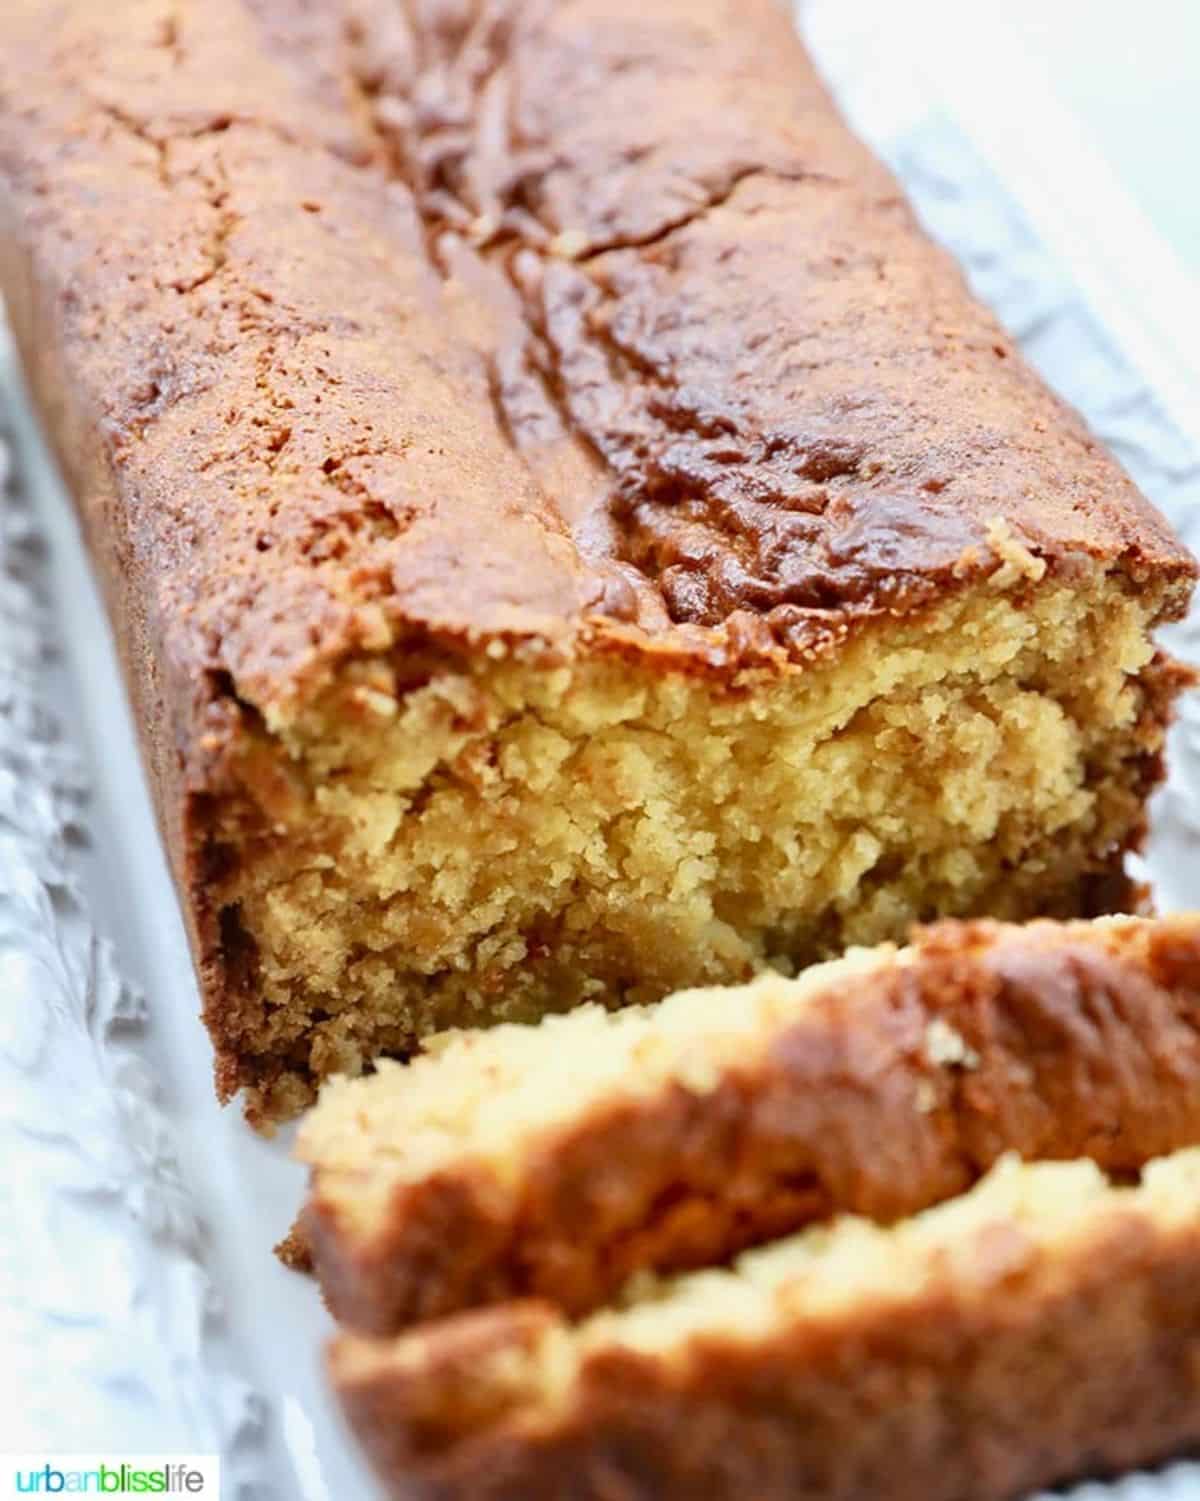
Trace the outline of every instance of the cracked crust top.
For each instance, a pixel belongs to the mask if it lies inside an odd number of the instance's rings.
[[[784,16],[770,0],[570,0],[492,4],[274,0],[18,0],[8,7],[0,83],[0,161],[10,242],[27,256],[7,278],[29,349],[51,344],[77,404],[59,432],[97,430],[108,475],[82,497],[85,510],[111,509],[118,566],[138,580],[171,703],[191,705],[173,729],[189,763],[219,744],[233,694],[270,715],[301,696],[338,655],[415,637],[471,647],[492,636],[566,652],[582,639],[710,671],[820,652],[866,615],[914,609],[997,564],[1000,535],[1035,575],[1088,560],[1175,582],[1166,609],[1180,609],[1193,567],[1162,522],[1075,417],[1048,393],[917,226],[891,178],[840,124]]]

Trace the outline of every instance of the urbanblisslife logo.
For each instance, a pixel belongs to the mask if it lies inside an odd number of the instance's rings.
[[[7,1494],[53,1496],[58,1495],[207,1497],[214,1501],[220,1496],[219,1461],[216,1455],[151,1455],[121,1456],[24,1454],[8,1457],[11,1489]]]

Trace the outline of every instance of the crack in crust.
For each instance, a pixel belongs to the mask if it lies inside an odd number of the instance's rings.
[[[924,241],[892,177],[832,118],[827,98],[784,17],[765,7],[748,22],[728,0],[661,0],[649,9],[630,0],[338,0],[317,9],[294,0],[242,0],[304,97],[323,110],[316,136],[410,208],[442,317],[478,367],[468,378],[537,500],[538,515],[568,543],[554,555],[577,574],[584,630],[627,624],[748,662],[799,660],[825,653],[859,618],[919,609],[998,564],[988,527],[1001,517],[1019,546],[1052,569],[1091,553],[1137,571],[1146,545],[1127,529],[1127,503],[1140,506],[1075,418],[1061,411],[1049,443],[1045,393],[991,318],[969,300],[953,267]]]
[[[723,70],[703,58],[709,16],[677,16],[669,3],[645,18],[632,7],[522,0],[431,0],[423,5],[356,0],[345,14],[340,69],[385,169],[413,192],[433,264],[449,283],[466,276],[484,304],[504,304],[500,335],[484,345],[489,389],[502,431],[539,474],[548,446],[570,454],[571,475],[595,498],[585,543],[618,566],[602,603],[623,619],[640,613],[621,575],[649,584],[661,601],[660,620],[712,628],[740,621],[787,648],[853,597],[931,596],[930,561],[945,582],[961,558],[988,552],[955,470],[982,464],[987,481],[1009,483],[998,451],[1007,440],[982,401],[973,452],[964,453],[952,418],[940,443],[937,420],[911,421],[913,383],[938,384],[947,365],[966,362],[984,382],[1011,351],[994,321],[911,263],[912,215],[892,180],[850,139],[812,133],[809,118],[825,101],[811,73],[797,90],[794,41],[778,36],[790,67],[775,67],[766,30],[748,43],[725,35]],[[860,326],[888,299],[906,307],[915,333],[897,382],[864,345]]]
[[[386,152],[387,167],[414,193],[432,261],[446,277],[465,251],[486,258],[516,293],[517,316],[488,358],[489,386],[503,431],[516,448],[554,441],[572,446],[605,491],[616,559],[656,586],[671,620],[714,626],[747,602],[767,612],[780,604],[823,607],[827,602],[819,580],[779,585],[791,553],[820,541],[820,527],[800,518],[824,513],[830,480],[857,474],[864,446],[835,439],[798,442],[792,433],[746,431],[728,404],[707,409],[672,370],[631,336],[605,261],[613,252],[665,252],[671,240],[733,202],[737,190],[754,178],[776,183],[841,182],[836,176],[771,157],[709,164],[709,177],[676,189],[691,200],[678,212],[659,211],[637,232],[598,234],[556,225],[544,210],[545,185],[557,165],[548,143],[519,139],[519,72],[510,54],[549,25],[547,6],[478,1],[438,32],[413,15],[406,33],[411,68],[385,62],[396,57],[359,18],[346,23],[348,90],[366,107],[370,133]],[[631,612],[619,584],[609,590],[607,605],[621,616]],[[786,611],[772,625],[786,630],[794,613]],[[881,197],[884,206],[901,203],[894,192]]]

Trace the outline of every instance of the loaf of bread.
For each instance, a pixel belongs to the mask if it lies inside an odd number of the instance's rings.
[[[529,1018],[584,1002],[642,1002],[901,936],[915,918],[1091,914],[1129,903],[1121,856],[1139,840],[1179,671],[1153,647],[1152,628],[1184,612],[1194,564],[1113,460],[1037,378],[918,225],[891,176],[843,126],[775,0],[427,0],[7,0],[0,51],[0,275],[31,385],[76,496],[112,612],[155,800],[191,933],[223,1097],[245,1087],[254,1116],[286,1116],[311,1099],[316,1081],[448,1027]]]
[[[965,1191],[1008,1150],[1027,1160],[1090,1157],[1108,1172],[1135,1173],[1151,1158],[1200,1141],[1200,916],[1021,926],[947,922],[916,934],[911,948],[867,950],[813,968],[795,980],[766,976],[745,987],[680,993],[657,1005],[612,1013],[590,1006],[543,1022],[433,1038],[429,1054],[406,1066],[382,1064],[373,1078],[330,1082],[301,1129],[298,1154],[312,1165],[311,1193],[301,1224],[330,1308],[342,1322],[376,1333],[486,1303],[535,1295],[578,1317],[609,1301],[635,1273],[724,1264],[733,1253],[842,1211],[891,1222]]]
[[[1200,1440],[1200,1151],[1193,1149],[1150,1163],[1137,1186],[1115,1186],[1090,1162],[1024,1165],[1007,1157],[969,1194],[887,1229],[850,1217],[742,1256],[732,1268],[644,1284],[624,1307],[572,1324],[545,1302],[523,1302],[455,1316],[392,1340],[342,1334],[332,1346],[330,1365],[345,1411],[393,1497],[442,1501],[751,1501],[1003,1501],[1079,1475],[1098,1475],[1159,1460]]]

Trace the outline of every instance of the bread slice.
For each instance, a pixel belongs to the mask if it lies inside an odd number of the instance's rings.
[[[343,1334],[331,1347],[330,1370],[347,1416],[392,1496],[443,1501],[777,1501],[997,1501],[1071,1478],[1151,1463],[1200,1440],[1200,1151],[1192,1149],[1150,1163],[1137,1186],[1115,1186],[1090,1162],[1024,1165],[1006,1157],[967,1195],[887,1229],[849,1217],[743,1256],[733,1268],[644,1283],[625,1306],[572,1325],[547,1304],[527,1302],[454,1317],[390,1341]]]
[[[344,1321],[375,1333],[479,1304],[526,1296],[546,1297],[576,1316],[604,1303],[634,1272],[719,1264],[734,1252],[840,1211],[891,1221],[964,1191],[1009,1149],[1027,1159],[1089,1157],[1115,1173],[1135,1172],[1152,1156],[1200,1141],[1200,915],[1064,924],[945,923],[916,932],[910,947],[859,951],[790,979],[769,975],[743,988],[680,993],[657,1005],[612,1013],[591,1006],[539,1024],[443,1035],[410,1065],[386,1064],[371,1078],[331,1082],[300,1130],[297,1150],[313,1171],[303,1226],[331,1309]]]
[[[1195,564],[1118,465],[1041,382],[917,223],[893,178],[844,127],[776,0],[508,0],[481,7],[363,0],[5,0],[0,66],[0,276],[33,390],[74,490],[111,609],[158,811],[191,935],[223,1097],[243,1087],[256,1117],[285,1116],[312,1100],[315,1083],[447,1027],[532,1018],[588,1000],[633,1004],[902,936],[912,921],[938,915],[1083,916],[1129,903],[1121,857],[1140,839],[1180,673],[1154,646],[1154,627],[1186,610]]]

